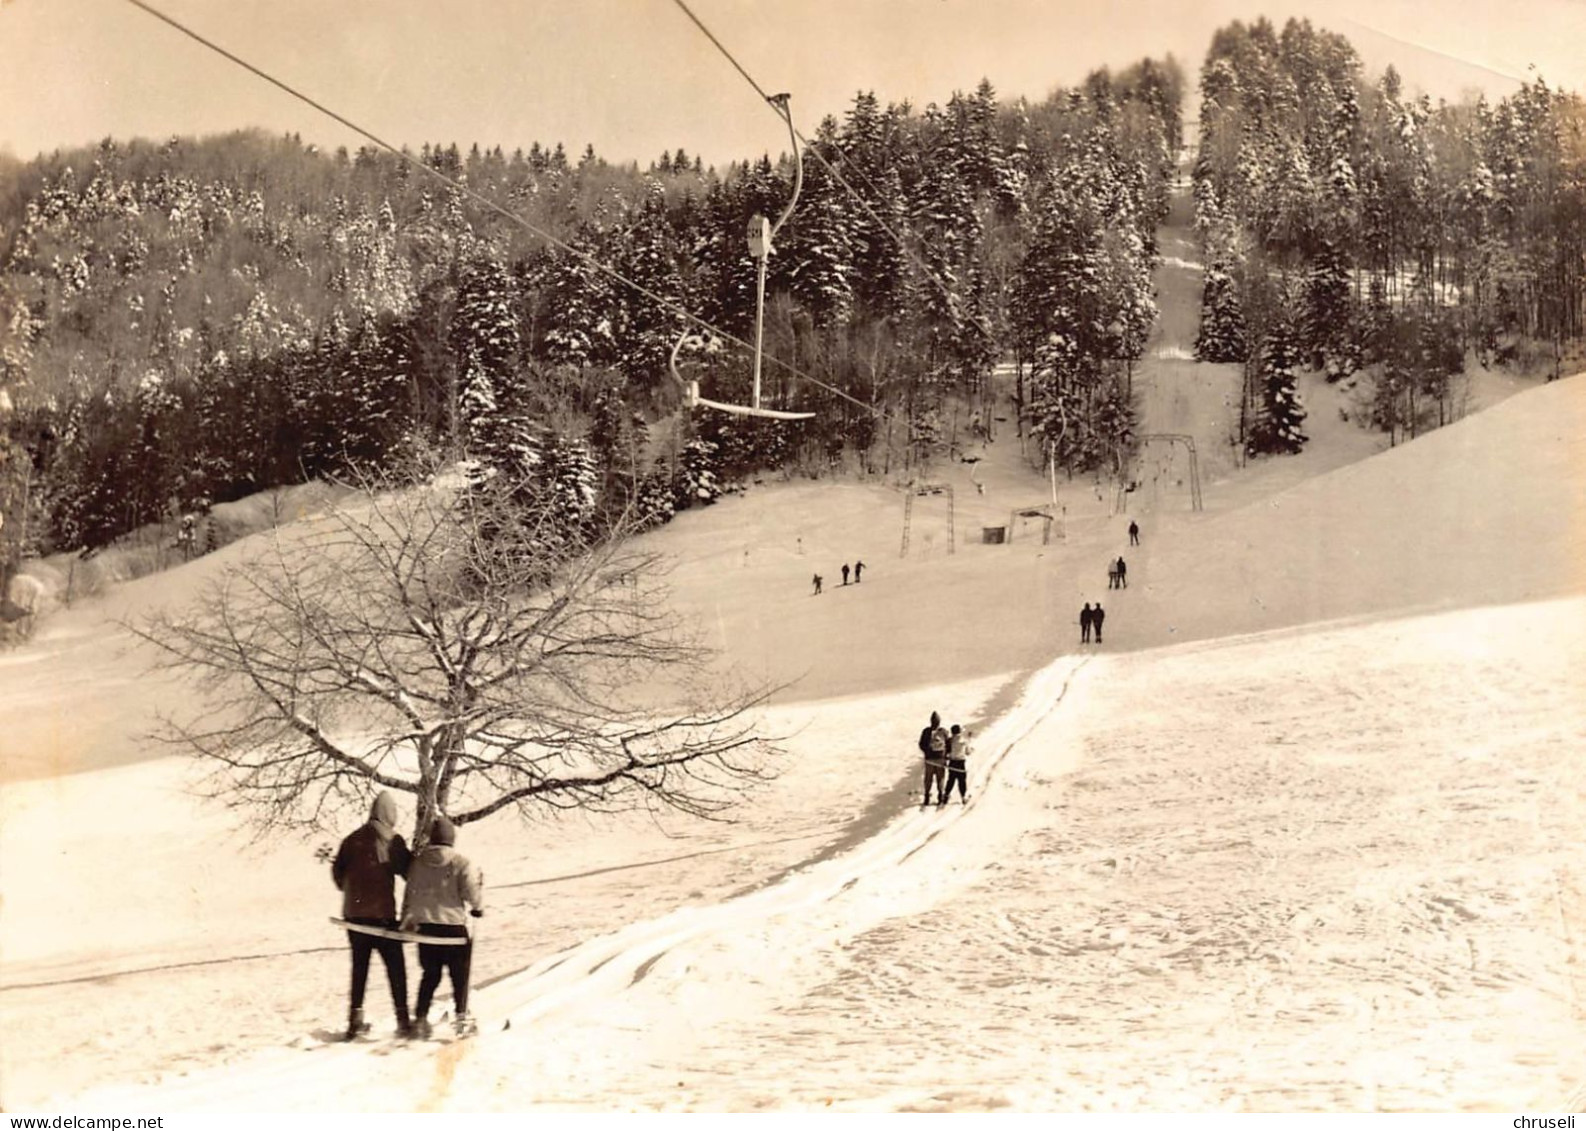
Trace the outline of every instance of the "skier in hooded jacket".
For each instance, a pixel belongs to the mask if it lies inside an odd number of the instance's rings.
[[[404,838],[394,830],[399,811],[394,793],[383,790],[374,800],[368,822],[342,840],[332,864],[332,880],[343,893],[342,917],[351,923],[393,929],[398,926],[395,879],[408,873],[411,856]],[[352,960],[347,1039],[351,1040],[370,1030],[362,1011],[372,953],[379,953],[385,967],[401,1035],[411,1033],[404,952],[402,942],[349,930],[348,937]]]
[[[469,938],[468,919],[483,916],[484,885],[481,870],[456,850],[456,827],[442,815],[432,823],[428,844],[414,857],[407,883],[403,922],[405,927],[432,937]],[[426,1014],[444,973],[449,974],[455,1007],[454,1027],[459,1037],[477,1032],[477,1025],[468,1011],[469,981],[473,945],[471,940],[461,945],[418,944],[419,960],[422,972],[415,1008],[414,1028],[417,1036],[427,1038],[432,1031]]]
[[[949,734],[942,726],[939,713],[933,710],[928,726],[923,729],[917,742],[924,759],[924,796],[922,808],[931,804],[933,788],[938,806],[945,804],[945,788]]]

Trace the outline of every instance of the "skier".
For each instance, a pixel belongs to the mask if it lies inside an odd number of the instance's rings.
[[[850,567],[846,562],[841,568],[842,576],[842,585],[846,587],[849,583]]]
[[[332,880],[343,893],[342,917],[353,924],[394,929],[398,926],[394,879],[408,874],[412,856],[405,841],[395,828],[398,812],[396,796],[384,790],[374,799],[368,822],[342,840],[332,863]],[[378,952],[385,967],[397,1019],[399,1034],[405,1037],[412,1033],[406,995],[407,983],[403,945],[399,940],[380,938],[360,931],[347,931],[352,960],[347,1039],[352,1040],[370,1030],[362,1009],[372,953]]]
[[[1139,545],[1139,535],[1140,531],[1137,521],[1131,520],[1128,529],[1128,533],[1131,546]]]
[[[924,797],[921,808],[930,805],[934,783],[938,806],[945,803],[945,782],[946,762],[949,736],[947,731],[942,728],[939,714],[933,711],[930,717],[930,724],[922,730],[919,740],[919,746],[924,758]]]
[[[818,573],[813,575],[813,591],[812,595],[821,595],[823,579]]]
[[[404,928],[432,937],[468,938],[467,917],[483,917],[483,879],[480,870],[456,850],[456,828],[448,818],[439,815],[431,826],[429,844],[414,858],[408,880],[403,918]],[[458,945],[419,944],[418,951],[422,974],[418,990],[413,1029],[419,1038],[428,1038],[432,1030],[426,1014],[445,971],[450,977],[455,1008],[454,1027],[458,1036],[469,1036],[478,1029],[468,1010],[469,979],[473,943]]]
[[[861,579],[862,571],[865,567],[863,561],[856,560],[853,571],[855,584],[860,583]]]
[[[1107,573],[1109,590],[1116,589],[1118,585],[1117,561],[1110,561]]]
[[[1087,601],[1080,612],[1080,622],[1082,637],[1082,643],[1089,643],[1094,619],[1094,611]]]
[[[1102,642],[1102,632],[1105,613],[1099,601],[1093,611],[1093,621],[1095,632],[1095,639],[1098,644]]]
[[[962,803],[967,805],[967,759],[971,752],[970,737],[973,732],[954,723],[951,729],[948,747],[947,775],[942,804],[950,797],[955,781],[959,788]]]
[[[1117,559],[1116,566],[1116,570],[1119,588],[1127,588],[1126,569],[1126,562],[1121,556]]]

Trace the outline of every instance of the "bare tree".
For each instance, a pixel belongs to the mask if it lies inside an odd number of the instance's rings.
[[[722,814],[750,784],[767,776],[778,746],[755,731],[755,714],[776,688],[739,686],[713,667],[667,607],[658,557],[634,547],[623,526],[592,535],[567,521],[554,493],[496,479],[470,482],[458,473],[401,482],[386,474],[361,477],[357,493],[323,518],[273,531],[261,550],[231,569],[186,612],[160,615],[132,629],[162,651],[164,663],[192,676],[203,693],[203,708],[184,720],[166,719],[166,737],[216,764],[215,792],[251,809],[263,826],[315,826],[329,805],[377,785],[417,795],[416,840],[422,842],[436,812],[470,823],[504,809],[675,810],[706,817]]]

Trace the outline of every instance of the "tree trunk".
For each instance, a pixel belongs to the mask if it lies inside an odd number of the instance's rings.
[[[432,739],[426,738],[420,742],[418,754],[419,778],[414,832],[411,849],[416,853],[428,844],[429,831],[435,818],[441,811]]]

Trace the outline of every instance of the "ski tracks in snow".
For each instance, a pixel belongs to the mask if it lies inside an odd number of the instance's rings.
[[[906,811],[852,851],[792,872],[779,882],[718,904],[688,907],[576,945],[476,992],[474,1004],[483,1030],[479,1038],[439,1048],[425,1044],[331,1045],[306,1042],[297,1050],[275,1050],[224,1069],[160,1083],[157,1102],[164,1110],[235,1110],[254,1102],[263,1111],[288,1106],[310,1109],[349,1105],[355,1093],[365,1109],[489,1106],[483,1095],[499,1095],[506,1081],[523,1070],[522,1047],[532,1042],[538,1060],[554,1048],[530,1036],[562,1019],[586,1028],[592,1022],[637,1034],[649,1027],[642,1016],[622,1005],[663,964],[676,964],[685,977],[722,952],[715,940],[737,940],[758,934],[773,949],[784,932],[767,928],[774,920],[806,922],[844,893],[870,880],[885,889],[894,870],[964,818],[979,803],[1010,752],[1059,707],[1087,657],[1066,655],[1031,676],[1014,708],[982,729],[977,737],[969,804]],[[564,1071],[589,1070],[589,1061],[609,1059],[580,1046],[561,1049]],[[700,988],[714,1007],[739,1012],[744,1000],[709,982]],[[81,1097],[89,1106],[137,1105],[138,1095],[121,1092]],[[884,889],[877,905],[885,917],[889,903]],[[462,1084],[464,1061],[475,1080]],[[808,951],[809,938],[788,941]],[[610,1048],[620,1041],[588,1042]],[[389,1072],[371,1066],[377,1063],[394,1066]]]
[[[800,913],[827,902],[866,879],[891,870],[947,830],[973,806],[948,805],[945,810],[907,811],[853,851],[810,868],[797,870],[778,883],[712,906],[684,908],[667,916],[586,942],[496,984],[491,1007],[501,1019],[516,1025],[537,1020],[588,997],[614,993],[639,983],[668,952],[684,943],[713,934],[735,930],[780,915]],[[979,765],[971,795],[979,793],[1010,751],[1059,705],[1067,691],[1070,678],[1085,660],[1065,657],[1033,676],[1018,704],[1008,714],[984,729],[977,745]]]

